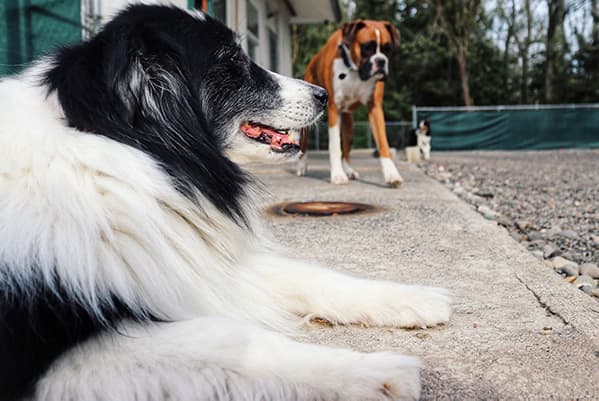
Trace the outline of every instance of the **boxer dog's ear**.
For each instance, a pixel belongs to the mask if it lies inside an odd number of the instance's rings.
[[[351,48],[351,44],[355,41],[355,36],[359,30],[365,27],[367,25],[363,21],[359,20],[344,24],[342,28],[343,39],[343,43],[347,48]]]
[[[400,44],[400,34],[398,30],[395,26],[388,22],[385,22],[384,25],[385,27],[389,32],[391,36],[393,46],[397,48]]]

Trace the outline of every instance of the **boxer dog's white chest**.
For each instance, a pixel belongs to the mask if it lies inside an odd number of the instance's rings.
[[[354,104],[359,103],[366,105],[371,98],[377,78],[373,77],[366,81],[361,80],[357,71],[346,66],[341,58],[336,58],[333,62],[333,81],[334,101],[340,111],[345,112],[349,111],[350,106]]]

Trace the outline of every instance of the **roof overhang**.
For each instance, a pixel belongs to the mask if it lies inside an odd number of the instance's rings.
[[[336,23],[341,21],[341,9],[338,0],[283,0],[289,10],[291,17],[290,22],[296,24],[304,24],[315,23],[332,22]]]

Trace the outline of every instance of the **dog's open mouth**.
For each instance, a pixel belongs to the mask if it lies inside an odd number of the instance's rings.
[[[240,130],[249,138],[259,142],[270,146],[271,150],[280,153],[297,152],[300,148],[297,140],[299,136],[296,130],[290,129],[278,129],[268,126],[251,122],[247,122],[241,125]]]

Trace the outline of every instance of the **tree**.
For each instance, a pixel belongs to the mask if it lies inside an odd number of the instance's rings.
[[[559,61],[563,65],[563,61],[564,52],[558,48],[565,43],[564,31],[563,27],[565,18],[567,13],[566,5],[564,0],[547,0],[548,14],[548,19],[546,39],[546,43],[544,77],[544,103],[551,103],[554,99],[554,92],[553,87],[556,65]],[[557,60],[559,56],[562,60]]]
[[[436,12],[435,19],[435,25],[439,30],[447,39],[449,47],[458,64],[463,99],[465,106],[470,106],[473,104],[468,79],[468,61],[467,56],[472,33],[475,29],[481,6],[481,0],[454,0],[446,1],[436,0],[433,4]]]
[[[531,57],[530,50],[532,45],[541,42],[541,37],[538,33],[540,30],[539,22],[535,19],[534,7],[539,5],[531,0],[518,1],[516,0],[510,0],[506,1],[498,1],[496,11],[498,18],[508,27],[508,40],[513,39],[515,43],[520,64],[520,103],[529,103],[530,75]],[[509,49],[509,41],[505,46]]]

